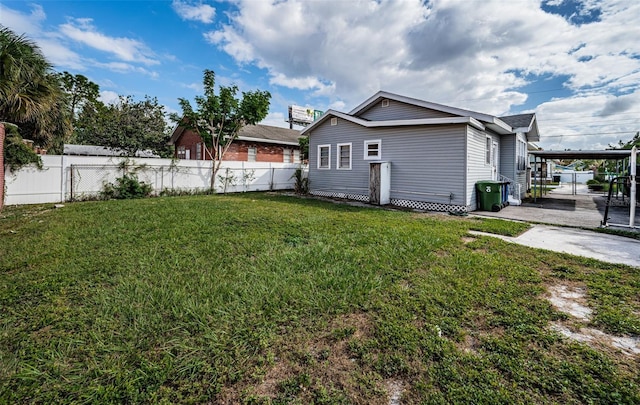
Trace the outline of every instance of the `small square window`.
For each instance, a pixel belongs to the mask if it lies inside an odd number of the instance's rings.
[[[381,106],[384,107],[388,107],[390,102],[389,99],[385,99],[383,100],[382,101]]]
[[[317,168],[320,169],[330,169],[330,145],[319,145],[318,148],[318,155]]]
[[[370,140],[364,142],[364,160],[377,160],[381,159],[381,140]]]
[[[344,170],[351,170],[351,143],[347,143],[343,144],[337,144],[338,153],[337,156],[337,169]]]
[[[335,118],[331,118],[331,126],[336,126],[338,122],[337,119],[338,118],[333,117]]]
[[[177,151],[177,158],[180,159],[185,159],[186,157],[186,150],[185,146],[178,146]]]

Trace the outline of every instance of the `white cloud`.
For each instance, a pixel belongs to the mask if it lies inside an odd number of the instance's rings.
[[[361,102],[376,91],[382,89],[418,98],[494,114],[518,113],[529,96],[518,89],[537,77],[569,77],[564,86],[574,93],[566,102],[554,101],[541,105],[539,110],[548,114],[549,108],[570,112],[578,103],[581,114],[595,115],[603,110],[614,113],[622,106],[629,110],[640,110],[638,99],[640,67],[640,29],[637,22],[640,17],[640,3],[616,0],[582,2],[575,12],[583,16],[598,10],[600,17],[587,23],[575,24],[572,16],[565,17],[543,11],[538,0],[470,2],[466,0],[421,1],[361,0],[334,2],[311,2],[300,0],[269,2],[238,0],[237,12],[229,13],[229,23],[204,35],[206,39],[230,55],[240,64],[253,64],[268,71],[271,84],[306,91],[313,97],[324,96],[327,106],[343,106],[347,110]],[[587,124],[566,125],[565,131],[594,132]],[[623,101],[612,101],[618,91],[632,94]],[[584,143],[603,144],[593,137],[585,137]],[[581,144],[572,140],[568,147]],[[562,3],[552,0],[549,5]]]
[[[9,28],[15,33],[19,35],[27,34],[29,36],[33,36],[39,34],[41,31],[41,24],[46,19],[46,15],[42,7],[38,5],[33,5],[30,14],[24,14],[0,4],[0,23]]]
[[[159,76],[158,72],[149,70],[145,68],[128,63],[122,62],[112,62],[104,63],[95,61],[91,61],[92,65],[93,66],[113,71],[119,73],[139,73],[147,76],[153,79],[157,79]]]
[[[177,0],[172,1],[172,7],[177,14],[184,20],[198,21],[207,24],[213,23],[216,12],[216,9],[210,5],[199,2],[193,2]]]
[[[116,104],[119,100],[119,95],[115,92],[106,90],[102,90],[104,91],[101,91],[99,96],[99,100],[106,104]]]
[[[203,93],[204,91],[203,84],[201,83],[184,83],[183,82],[182,87],[189,89],[190,89],[199,94]]]
[[[97,31],[90,18],[77,18],[75,19],[70,19],[67,23],[60,26],[60,32],[71,39],[98,50],[111,54],[122,61],[140,63],[147,65],[155,65],[161,63],[155,57],[152,51],[143,43],[137,40],[121,37],[110,37]]]
[[[22,13],[0,4],[0,23],[9,28],[15,33],[19,35],[24,35],[35,42],[49,61],[56,68],[67,68],[82,71],[86,69],[81,57],[62,42],[57,34],[52,32],[44,32],[42,25],[46,19],[46,15],[42,7],[38,5],[32,5],[31,13]]]
[[[289,123],[285,122],[286,118],[282,112],[270,112],[264,120],[260,122],[260,124],[267,125],[284,128],[289,128]]]

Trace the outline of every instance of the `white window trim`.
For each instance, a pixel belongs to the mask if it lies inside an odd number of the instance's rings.
[[[381,139],[376,139],[378,140],[370,140],[364,141],[364,160],[379,160],[382,158],[381,143],[382,143]],[[371,144],[378,144],[378,155],[376,156],[369,156],[368,153],[368,145],[370,145]]]
[[[336,168],[338,170],[351,170],[352,168],[352,158],[353,150],[352,143],[341,143],[337,144],[337,150],[336,157],[337,155]],[[341,146],[349,146],[349,166],[347,167],[341,167],[340,165],[341,151]]]
[[[329,170],[331,169],[330,165],[331,159],[331,145],[329,144],[324,144],[322,145],[318,145],[317,148],[317,169],[320,170]],[[323,148],[327,148],[328,150],[328,160],[327,162],[328,166],[326,167],[321,167],[321,149]]]

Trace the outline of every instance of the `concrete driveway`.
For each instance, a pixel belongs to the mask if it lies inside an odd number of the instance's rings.
[[[599,228],[604,217],[607,194],[589,192],[586,185],[578,184],[576,190],[576,195],[572,194],[572,189],[570,185],[564,185],[550,192],[543,198],[538,198],[536,202],[526,202],[519,206],[508,206],[497,212],[477,211],[473,214],[537,223],[585,228]],[[613,200],[609,210],[609,223],[629,225],[629,211],[628,198],[623,201],[621,197]],[[635,220],[635,228],[610,226],[613,228],[628,231],[640,232],[640,208],[636,208],[637,214]]]
[[[607,196],[602,193],[590,193],[585,185],[578,185],[574,195],[570,186],[560,187],[534,203],[525,203],[520,206],[508,206],[498,212],[475,211],[473,215],[501,218],[536,223],[531,229],[517,237],[507,237],[488,234],[484,235],[500,238],[507,241],[532,247],[592,258],[606,262],[640,267],[640,240],[588,230],[588,228],[600,228],[603,218]],[[613,201],[609,214],[609,223],[629,225],[629,207],[620,199]],[[640,207],[634,223],[637,228],[610,226],[610,228],[640,233]],[[484,233],[471,232],[478,235]]]
[[[614,264],[623,264],[640,268],[640,241],[625,237],[594,232],[587,230],[573,228],[542,225],[534,225],[532,228],[517,237],[510,237],[474,231],[469,232],[473,234],[496,237],[506,241],[531,247],[587,257]]]

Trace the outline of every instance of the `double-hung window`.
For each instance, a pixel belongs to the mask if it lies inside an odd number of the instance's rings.
[[[257,148],[255,147],[248,147],[247,160],[249,162],[256,162],[257,158]]]
[[[492,162],[492,141],[491,137],[486,136],[485,153],[485,163],[489,166]]]
[[[352,143],[343,143],[341,144],[337,144],[337,169],[342,170],[351,170],[352,152]]]
[[[283,163],[291,163],[291,149],[287,148],[283,148]]]
[[[381,160],[381,140],[369,140],[364,142],[364,160]]]
[[[318,145],[317,164],[317,169],[330,169],[330,162],[331,156],[330,149],[330,145]]]
[[[178,146],[177,151],[177,158],[180,159],[186,159],[186,150],[185,146]]]
[[[527,162],[526,163],[527,151],[527,146],[526,142],[519,140],[517,142],[517,170],[522,171],[526,170]]]

